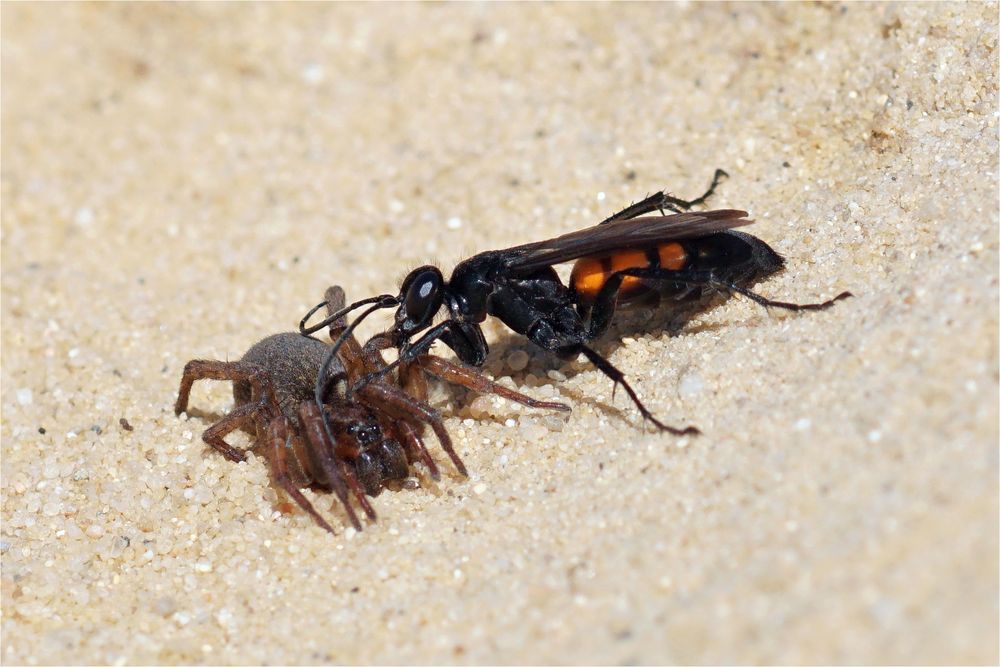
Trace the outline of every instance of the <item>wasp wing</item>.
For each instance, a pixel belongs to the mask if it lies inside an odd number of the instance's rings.
[[[647,216],[598,225],[568,233],[552,239],[511,248],[505,251],[506,258],[505,266],[514,273],[521,273],[585,257],[606,255],[620,249],[649,247],[669,241],[701,237],[726,230],[751,224],[752,220],[746,218],[746,211],[728,209],[693,213],[689,212],[666,216]]]

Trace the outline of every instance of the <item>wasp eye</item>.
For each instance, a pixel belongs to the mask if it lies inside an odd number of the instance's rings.
[[[426,266],[413,271],[407,278],[404,283],[402,291],[404,295],[402,313],[405,328],[412,330],[426,326],[436,313],[440,306],[442,301],[443,276],[436,267]]]

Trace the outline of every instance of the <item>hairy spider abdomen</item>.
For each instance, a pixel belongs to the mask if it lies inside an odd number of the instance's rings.
[[[254,367],[270,379],[272,390],[283,415],[291,421],[297,431],[300,427],[299,404],[313,398],[316,379],[329,349],[329,344],[294,333],[281,333],[264,338],[249,349],[242,358],[240,362]],[[251,386],[249,382],[237,381],[233,383],[233,393],[236,406],[248,403],[251,399]],[[344,375],[344,368],[339,359],[334,358],[329,368],[328,379]]]

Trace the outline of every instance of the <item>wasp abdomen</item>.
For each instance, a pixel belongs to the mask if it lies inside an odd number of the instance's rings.
[[[672,241],[644,249],[622,249],[603,256],[582,258],[575,263],[571,275],[570,282],[571,288],[578,299],[583,302],[594,300],[611,275],[630,268],[680,270],[685,267],[689,254],[680,242]],[[619,301],[629,301],[650,291],[650,287],[644,279],[627,275],[622,282],[619,294]]]
[[[576,299],[585,306],[591,304],[612,275],[628,268],[650,269],[663,271],[655,278],[626,276],[622,279],[618,302],[625,303],[635,300],[653,290],[669,291],[675,287],[668,281],[672,272],[676,272],[679,283],[685,284],[693,280],[701,281],[714,280],[744,285],[760,279],[782,268],[784,260],[764,242],[750,235],[735,231],[727,231],[703,237],[666,242],[644,249],[622,249],[603,255],[586,257],[577,261],[571,273],[570,284]]]

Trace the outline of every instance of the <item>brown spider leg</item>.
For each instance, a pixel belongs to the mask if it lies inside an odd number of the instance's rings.
[[[273,461],[275,482],[305,511],[323,528],[331,533],[336,534],[333,529],[313,507],[309,501],[293,482],[289,473],[287,458],[287,450],[289,445],[288,426],[287,418],[279,417],[272,420],[268,425],[267,434],[268,443],[271,448],[271,460]]]
[[[344,467],[339,466],[334,451],[334,444],[330,442],[323,424],[322,416],[318,408],[313,401],[307,400],[301,403],[299,415],[302,426],[311,447],[310,451],[318,463],[331,488],[345,510],[352,525],[356,530],[361,531],[362,526],[350,502],[345,482]],[[362,495],[361,504],[364,511],[373,521],[376,517],[373,509],[367,502]]]
[[[361,451],[349,442],[331,442],[323,425],[322,416],[314,402],[305,400],[300,406],[300,419],[305,428],[311,445],[310,454],[323,471],[327,479],[333,479],[339,474],[339,481],[329,483],[331,487],[339,483],[343,489],[343,481],[346,481],[346,486],[354,495],[362,509],[372,522],[377,520],[376,512],[368,501],[364,490],[348,461],[356,459]],[[347,503],[346,491],[342,498],[339,492],[337,497],[348,507],[349,513],[354,514]],[[356,529],[360,530],[360,524],[356,524]],[[333,421],[338,421],[334,416]]]
[[[238,382],[247,382],[251,387],[251,402],[236,406],[228,415],[205,431],[202,436],[203,441],[212,446],[231,461],[238,462],[245,460],[245,453],[226,443],[224,437],[234,430],[243,426],[248,420],[256,418],[258,422],[265,421],[280,413],[269,385],[258,371],[240,362],[226,362],[211,360],[192,360],[185,365],[175,407],[175,414],[179,414],[187,409],[190,391],[195,381],[203,379]]]
[[[565,411],[571,411],[571,407],[560,402],[541,401],[505,387],[485,377],[481,372],[435,355],[422,355],[413,362],[426,372],[440,379],[463,386],[476,392],[494,394],[529,407]]]
[[[422,429],[401,420],[395,422],[410,461],[421,460],[427,466],[432,478],[436,481],[440,479],[440,473],[424,442],[421,434]],[[426,376],[419,367],[412,363],[400,364],[398,371],[398,385],[415,400],[426,403],[428,392]],[[381,354],[376,350],[370,349],[366,346],[365,356],[377,362],[381,360]],[[369,363],[368,369],[385,366],[383,363],[376,366]]]
[[[366,497],[366,492],[352,469],[347,463],[342,461],[341,464],[341,469],[348,486],[371,521],[374,522],[378,520],[376,514]]]
[[[455,451],[440,414],[430,406],[413,398],[399,387],[378,382],[372,382],[360,388],[359,393],[368,405],[378,406],[381,411],[386,412],[401,419],[407,419],[429,424],[437,436],[442,447],[449,456],[460,473],[464,476],[468,476],[467,470],[461,459]]]
[[[430,476],[436,481],[440,480],[440,473],[438,468],[417,429],[411,424],[404,421],[398,421],[395,425],[397,428],[407,452],[413,459],[422,461],[428,469]]]
[[[230,445],[223,439],[226,435],[247,423],[267,407],[259,402],[253,402],[239,405],[223,418],[205,431],[202,435],[203,441],[211,446],[231,461],[239,463],[245,460],[245,452]]]
[[[205,379],[238,382],[248,382],[251,386],[252,396],[255,400],[259,398],[263,392],[264,381],[259,373],[241,362],[227,362],[212,360],[191,360],[185,366],[183,372],[177,400],[174,407],[175,414],[179,414],[187,409],[191,388],[195,381]]]
[[[349,377],[356,379],[384,367],[385,363],[378,350],[389,345],[387,338],[376,336],[363,348],[353,334],[345,338],[340,357],[348,371]],[[389,420],[383,420],[392,428],[396,428],[401,437],[402,442],[411,460],[419,460],[423,462],[434,480],[440,480],[440,473],[417,428],[413,425],[404,421],[393,423]],[[341,310],[346,302],[346,297],[342,287],[334,285],[327,289],[325,296],[329,312],[334,313]],[[421,373],[411,373],[417,384],[401,378],[401,383],[415,400],[420,401],[426,398],[426,384]],[[347,326],[346,318],[341,317],[330,322],[330,335],[335,341]],[[376,403],[370,403],[377,410],[383,409]]]

